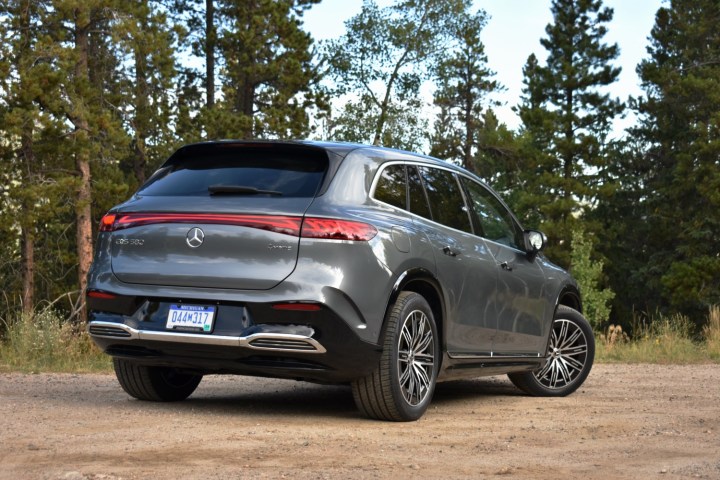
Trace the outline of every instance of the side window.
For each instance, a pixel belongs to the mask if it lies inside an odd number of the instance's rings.
[[[426,190],[431,209],[432,215],[434,220],[445,225],[465,232],[472,233],[469,217],[460,186],[457,181],[455,175],[449,171],[436,168],[420,167],[420,171]]]
[[[523,251],[523,239],[522,233],[510,214],[500,201],[483,186],[464,177],[462,181],[468,193],[474,214],[482,230],[482,236],[488,239]]]
[[[411,212],[428,219],[432,219],[424,188],[419,175],[415,166],[409,165],[407,168],[409,196],[409,209]]]
[[[406,193],[406,174],[404,165],[392,165],[383,169],[375,190],[374,197],[376,199],[402,209],[406,209],[407,194]]]

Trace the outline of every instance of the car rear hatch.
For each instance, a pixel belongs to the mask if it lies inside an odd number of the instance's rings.
[[[111,232],[112,271],[123,282],[137,284],[258,290],[272,288],[288,276],[296,266],[302,217],[322,186],[329,167],[328,154],[322,149],[301,144],[221,143],[191,145],[179,150],[152,176],[133,198],[105,217],[100,228]]]

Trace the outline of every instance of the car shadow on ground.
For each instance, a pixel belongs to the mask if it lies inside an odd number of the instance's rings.
[[[195,394],[185,401],[171,404],[142,402],[144,407],[162,410],[171,409],[175,411],[202,412],[221,415],[248,414],[274,417],[299,415],[320,418],[363,418],[355,406],[350,386],[344,385],[321,385],[299,382],[283,382],[271,381],[266,385],[256,380],[251,388],[242,384],[243,377],[237,377],[236,392],[233,381],[226,381],[221,384],[202,385]],[[522,395],[509,381],[489,378],[444,382],[437,385],[431,407],[452,408],[460,403],[471,401],[480,407],[489,401],[495,401],[501,397],[516,397]]]

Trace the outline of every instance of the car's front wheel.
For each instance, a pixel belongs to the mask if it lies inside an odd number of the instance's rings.
[[[181,372],[169,367],[158,367],[139,365],[127,360],[117,358],[113,358],[113,363],[116,376],[123,390],[134,398],[151,401],[164,402],[184,400],[194,392],[202,379],[202,375],[193,374]]]
[[[370,418],[393,421],[414,421],[421,417],[427,409],[433,395],[439,367],[439,340],[432,310],[425,299],[421,295],[411,292],[402,292],[387,313],[383,350],[379,364],[373,373],[352,383],[353,398],[360,411]]]
[[[595,342],[591,326],[582,314],[571,308],[562,305],[557,308],[548,347],[547,360],[543,367],[533,372],[512,373],[508,375],[511,381],[519,388],[529,394],[536,396],[566,396],[578,389],[588,376],[593,364],[595,352]]]

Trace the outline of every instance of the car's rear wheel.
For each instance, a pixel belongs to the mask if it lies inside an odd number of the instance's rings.
[[[131,396],[141,400],[164,402],[184,400],[194,392],[202,379],[202,375],[180,372],[175,369],[166,367],[158,367],[139,365],[124,359],[113,358],[113,363],[116,376],[122,388]]]
[[[402,292],[387,313],[383,350],[379,364],[373,373],[352,383],[353,398],[360,411],[370,418],[393,421],[415,421],[423,415],[431,401],[437,377],[440,357],[437,330],[432,311],[426,300],[421,295],[411,292]]]
[[[566,396],[579,388],[588,376],[593,364],[595,352],[595,344],[592,329],[583,315],[574,309],[560,305],[557,310],[553,325],[548,348],[547,360],[543,367],[533,372],[512,373],[508,375],[511,381],[519,388],[529,394],[536,396]]]

